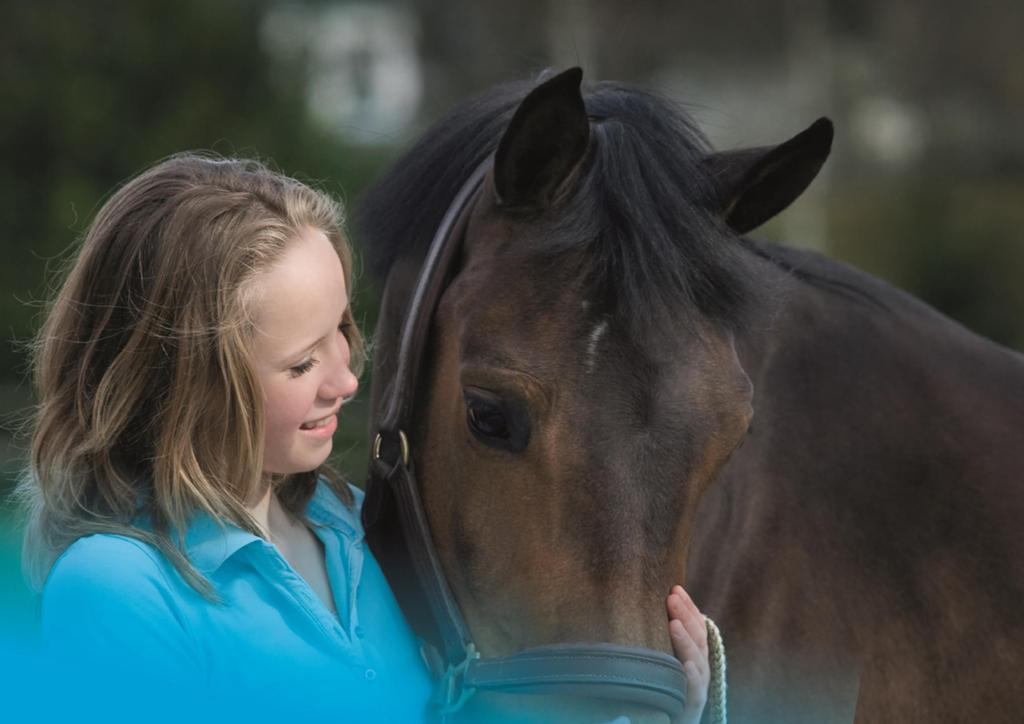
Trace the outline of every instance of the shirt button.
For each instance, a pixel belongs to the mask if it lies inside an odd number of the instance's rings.
[[[375,670],[371,668],[365,670],[364,674],[364,678],[368,681],[373,681],[377,675]]]
[[[355,635],[361,639],[365,637],[365,629],[360,625],[355,626]]]

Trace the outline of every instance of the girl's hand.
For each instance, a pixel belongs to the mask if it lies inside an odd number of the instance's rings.
[[[682,718],[684,724],[698,724],[706,702],[710,676],[707,635],[707,628],[704,617],[692,600],[682,587],[677,585],[673,587],[666,601],[666,605],[669,619],[669,631],[674,654],[682,664],[687,683],[686,690],[686,702]]]

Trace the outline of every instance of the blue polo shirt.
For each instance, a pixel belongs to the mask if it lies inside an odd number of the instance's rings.
[[[358,512],[363,493],[355,489],[356,507],[350,510],[321,482],[305,512],[325,550],[327,570],[338,612],[334,616],[271,543],[233,526],[222,527],[207,515],[197,515],[186,534],[186,549],[193,564],[212,582],[223,602],[209,602],[189,586],[157,549],[128,537],[100,534],[79,539],[54,563],[42,596],[42,634],[56,680],[75,691],[69,698],[47,703],[79,718],[146,720],[160,714],[171,720],[186,714],[191,721],[223,721],[224,715],[254,717],[259,721],[302,716],[301,722],[348,721],[423,722],[432,686],[415,640],[376,561],[364,543]]]

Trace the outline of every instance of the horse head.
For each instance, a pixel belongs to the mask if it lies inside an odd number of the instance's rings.
[[[468,218],[458,257],[437,305],[417,391],[417,412],[410,438],[423,504],[448,582],[483,654],[500,655],[559,641],[603,641],[669,651],[663,601],[671,585],[685,576],[688,548],[700,499],[746,434],[753,415],[751,381],[737,356],[735,334],[764,303],[740,236],[788,206],[812,180],[830,150],[831,124],[823,119],[781,146],[716,154],[681,114],[659,97],[609,82],[581,88],[581,72],[573,68],[534,87],[507,86],[461,109],[430,132],[369,195],[360,216],[364,242],[386,284],[375,354],[374,387],[375,410],[395,370],[399,327],[429,238],[459,185],[488,156],[494,157]]]

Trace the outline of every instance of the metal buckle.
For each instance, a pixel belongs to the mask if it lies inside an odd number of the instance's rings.
[[[466,656],[460,663],[449,666],[441,679],[438,692],[438,705],[439,711],[442,716],[455,713],[464,705],[475,692],[474,688],[465,686],[465,677],[471,662],[481,657],[473,643],[469,643],[466,648]]]
[[[408,467],[409,457],[409,443],[404,431],[398,429],[398,435],[399,439],[402,464]],[[375,438],[373,445],[372,452],[374,459],[378,460],[382,459],[380,455],[383,439],[382,434],[378,432]]]

